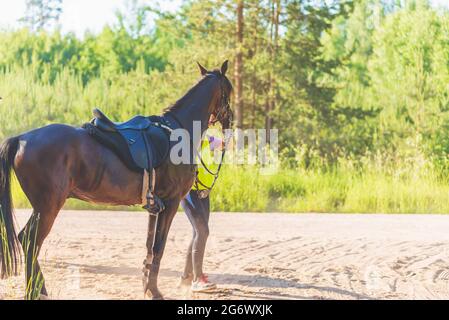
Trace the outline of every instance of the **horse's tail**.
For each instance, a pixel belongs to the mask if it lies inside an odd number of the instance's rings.
[[[11,276],[17,274],[21,256],[20,255],[20,243],[16,234],[14,217],[13,212],[13,206],[11,192],[11,170],[13,167],[14,159],[17,151],[19,139],[16,137],[6,140],[0,147],[0,278],[6,278]]]

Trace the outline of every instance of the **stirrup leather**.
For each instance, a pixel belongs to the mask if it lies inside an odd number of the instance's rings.
[[[150,184],[149,182],[148,192],[146,196],[147,202],[147,203],[143,208],[147,210],[148,211],[150,215],[156,216],[160,213],[165,210],[165,205],[163,201],[158,196],[154,194],[155,180],[155,171],[154,169],[150,171],[152,172],[148,172],[149,178]]]

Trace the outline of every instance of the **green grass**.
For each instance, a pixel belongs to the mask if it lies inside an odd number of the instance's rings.
[[[290,213],[313,212],[352,213],[449,213],[449,184],[431,169],[419,174],[411,170],[389,169],[377,169],[368,166],[363,169],[352,169],[346,166],[340,166],[324,170],[313,169],[307,170],[301,168],[295,169],[281,169],[275,175],[263,176],[257,167],[243,166],[225,166],[221,176],[211,196],[212,211],[241,212],[286,212]],[[141,210],[139,206],[129,208],[125,207],[112,207],[95,205],[71,199],[65,205],[65,209],[122,210]],[[16,181],[12,184],[15,206],[21,208],[29,208],[29,203]],[[414,172],[413,176],[406,172]]]
[[[216,211],[285,212],[297,213],[302,212],[368,213],[449,213],[449,184],[435,173],[428,170],[420,175],[409,175],[398,169],[393,171],[385,169],[381,170],[366,168],[362,170],[357,170],[346,167],[335,167],[331,169],[323,170],[284,169],[271,176],[260,176],[257,169],[241,167],[237,168],[228,168],[213,194],[212,208]]]
[[[407,147],[407,151],[395,150],[404,160],[397,160],[396,155],[382,154],[358,158],[355,162],[340,159],[337,164],[328,167],[323,159],[316,158],[313,167],[306,170],[301,163],[302,152],[296,153],[297,169],[283,167],[275,175],[264,176],[256,166],[226,166],[212,195],[212,207],[213,211],[288,212],[322,212],[449,213],[449,184],[444,173],[432,167],[433,160],[423,156],[423,146],[418,142]],[[39,78],[33,66],[17,67],[0,71],[0,92],[3,99],[0,103],[0,140],[27,130],[52,123],[66,123],[78,126],[90,119],[93,106],[100,106],[114,119],[127,119],[136,114],[157,114],[180,96],[191,82],[185,80],[185,76],[154,72],[149,75],[137,70],[110,78],[102,75],[84,85],[80,78],[67,69],[60,72],[53,82]],[[65,209],[112,210],[143,210],[139,207],[111,207],[91,204],[70,199],[65,205]],[[15,180],[12,187],[16,208],[29,208],[30,204]],[[44,74],[50,72],[48,65],[44,70]],[[385,164],[388,160],[394,164]]]

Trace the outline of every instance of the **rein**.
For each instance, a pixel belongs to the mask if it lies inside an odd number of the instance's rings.
[[[222,152],[222,156],[218,167],[216,173],[213,173],[207,166],[204,162],[200,155],[199,158],[201,163],[205,170],[215,178],[211,186],[209,187],[205,185],[199,180],[197,171],[197,176],[195,182],[195,186],[198,191],[198,184],[201,184],[206,190],[210,192],[214,187],[218,179],[220,171],[221,171],[225,156],[228,144],[229,144],[229,139],[233,136],[229,135],[228,137],[225,137],[225,147]],[[222,84],[221,86],[222,90],[222,106],[220,110],[215,117],[216,121],[212,124],[224,119],[219,119],[224,116],[227,108],[230,108],[229,101],[224,92]],[[228,118],[229,123],[232,123],[232,112],[229,119]]]
[[[214,180],[211,186],[209,187],[205,185],[199,180],[197,171],[197,177],[196,175],[195,186],[198,191],[198,184],[202,185],[206,190],[211,191],[214,187],[218,179],[220,171],[221,171],[225,156],[226,152],[226,146],[228,145],[228,141],[225,141],[225,148],[222,152],[222,156],[218,167],[216,173],[211,172],[211,171],[206,165],[203,161],[204,160],[200,159],[203,166],[208,173],[214,176]]]
[[[196,173],[195,183],[194,184],[196,189],[199,190],[199,185],[200,185],[210,192],[214,187],[218,179],[220,171],[221,171],[223,164],[226,152],[226,147],[228,144],[230,136],[225,140],[225,147],[222,153],[220,163],[215,173],[210,170],[204,161],[202,157],[200,152],[194,148],[193,149],[195,156],[197,156],[201,164],[208,173],[214,176],[214,180],[211,186],[209,187],[205,185],[199,180],[198,175],[198,169]],[[221,86],[222,94],[221,107],[219,111],[215,116],[216,120],[213,124],[224,119],[221,119],[225,114],[227,108],[229,108],[229,99],[227,98],[222,85]],[[173,118],[182,129],[185,129],[178,117],[171,111],[166,112]],[[193,147],[193,141],[192,137],[189,137],[190,141]],[[228,121],[232,121],[232,118]]]
[[[195,148],[193,148],[193,151],[200,161],[201,165],[205,168],[208,173],[214,176],[214,181],[211,187],[208,187],[201,182],[198,178],[198,170],[197,172],[195,182],[195,186],[198,190],[198,184],[202,185],[205,188],[210,191],[212,190],[212,189],[215,185],[222,167],[224,160],[225,155],[226,153],[226,149],[222,150],[222,155],[219,166],[217,169],[217,172],[213,172],[208,168],[203,159],[200,152]],[[170,111],[166,113],[169,114],[177,123],[182,129],[185,129],[181,122],[176,116],[173,112]],[[192,145],[193,147],[193,140],[190,136],[189,138]],[[227,142],[224,144],[227,145]]]

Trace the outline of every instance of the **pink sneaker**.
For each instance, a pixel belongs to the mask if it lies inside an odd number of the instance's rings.
[[[208,277],[207,275],[203,274],[198,280],[193,282],[191,287],[191,291],[194,292],[207,292],[213,290],[217,288],[217,285],[214,283],[209,282]]]

